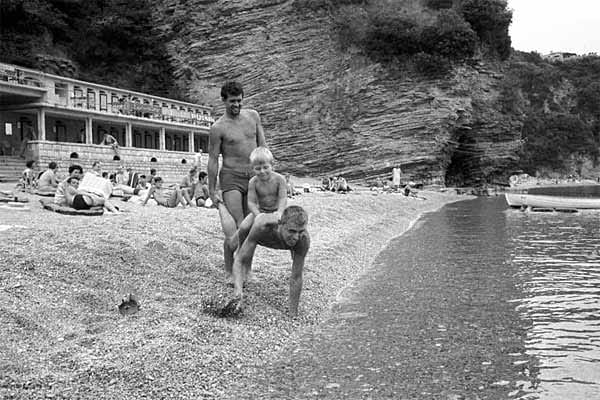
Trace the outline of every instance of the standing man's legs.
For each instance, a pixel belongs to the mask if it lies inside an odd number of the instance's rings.
[[[235,190],[230,190],[223,193],[222,194],[224,205],[219,204],[218,207],[223,231],[225,235],[224,248],[224,264],[225,270],[230,276],[232,273],[234,253],[238,246],[237,231],[237,227],[241,224],[244,219],[244,204],[243,204],[245,196],[239,191]]]

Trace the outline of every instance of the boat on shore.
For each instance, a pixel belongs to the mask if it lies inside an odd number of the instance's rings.
[[[523,209],[527,208],[532,209],[552,209],[557,211],[568,210],[591,209],[600,209],[600,197],[579,197],[552,195],[547,195],[523,193],[505,193],[505,197],[506,201],[510,207]]]

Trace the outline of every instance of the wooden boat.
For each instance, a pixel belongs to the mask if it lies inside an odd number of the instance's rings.
[[[600,209],[600,198],[596,197],[575,197],[548,195],[543,195],[520,193],[505,193],[505,198],[509,206],[513,208],[529,208],[533,209],[537,208],[542,209],[553,209],[558,211],[562,210],[585,209]]]

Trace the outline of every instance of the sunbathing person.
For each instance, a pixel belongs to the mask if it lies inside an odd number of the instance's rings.
[[[162,177],[154,177],[154,183],[151,188],[150,188],[146,197],[142,202],[142,206],[145,206],[150,199],[154,199],[154,200],[158,205],[170,208],[174,208],[181,204],[185,207],[186,203],[181,193],[181,189],[176,185],[170,190],[162,188],[163,182]]]
[[[77,193],[72,200],[72,207],[79,210],[84,210],[100,206],[111,212],[115,213],[119,212],[118,208],[113,205],[109,200],[112,190],[112,185],[109,180],[98,176],[92,172],[87,172],[84,175],[79,184]]]
[[[26,168],[23,170],[18,186],[26,190],[33,188],[37,183],[34,174],[33,168],[35,164],[35,160],[31,160],[26,162]]]
[[[66,190],[72,187],[71,183],[70,178],[76,178],[78,184],[80,179],[83,175],[83,170],[81,166],[77,165],[71,165],[69,168],[69,177],[61,182],[57,187],[54,197],[54,203],[63,206],[72,205],[69,204],[65,195]]]
[[[198,180],[198,171],[196,167],[192,167],[187,175],[183,177],[180,186],[182,195],[188,204],[196,207],[196,201],[194,200],[196,195],[197,186]]]
[[[207,183],[207,173],[201,170],[198,174],[198,181],[196,187],[195,193],[194,194],[196,205],[200,207],[204,206],[205,207],[212,207],[212,202],[210,199],[209,191]]]
[[[55,162],[49,162],[48,169],[41,174],[38,180],[38,192],[46,194],[53,194],[55,191],[59,183],[56,176],[56,172],[58,169],[58,164]]]

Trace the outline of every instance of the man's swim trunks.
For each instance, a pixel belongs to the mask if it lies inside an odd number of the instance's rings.
[[[219,174],[219,178],[220,188],[222,192],[228,192],[226,191],[236,190],[240,192],[245,195],[248,191],[248,185],[249,181],[255,174],[250,170],[244,171],[240,171],[226,168],[222,168]]]

